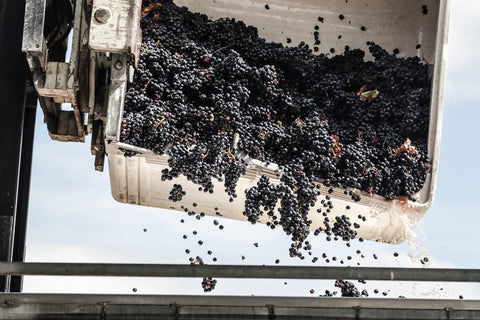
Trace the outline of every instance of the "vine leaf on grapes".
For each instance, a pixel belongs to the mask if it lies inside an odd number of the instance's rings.
[[[303,132],[303,127],[305,123],[304,121],[297,117],[297,119],[295,121],[296,125],[299,127],[302,132]]]
[[[366,88],[367,90],[367,86],[368,85],[364,84],[357,93],[356,95],[359,96],[361,96],[364,91],[365,93]]]
[[[146,17],[152,10],[157,9],[162,7],[162,4],[160,3],[151,3],[146,7],[142,8],[141,13],[142,18]]]
[[[407,139],[403,145],[395,150],[395,152],[397,155],[401,155],[403,152],[408,150],[409,152],[414,153],[418,153],[418,152],[415,147],[411,145],[411,140],[407,138]]]
[[[336,162],[338,162],[340,158],[339,159],[341,152],[341,148],[339,144],[338,143],[339,137],[336,135],[331,135],[332,139],[336,142],[334,142],[334,147],[332,148],[330,148],[330,155],[332,159]]]
[[[377,97],[378,97],[379,93],[379,92],[376,88],[375,90],[367,91],[361,93],[360,96],[360,100],[362,101],[366,101],[370,102]]]

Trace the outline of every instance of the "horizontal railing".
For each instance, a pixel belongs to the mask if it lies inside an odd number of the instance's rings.
[[[275,279],[336,279],[369,280],[423,281],[444,282],[480,282],[480,269],[417,268],[359,267],[320,267],[298,266],[267,266],[251,265],[247,266],[231,265],[196,265],[174,264],[133,264],[99,263],[26,263],[14,262],[12,263],[0,263],[0,275],[16,275],[57,276],[84,276],[147,277],[202,277],[207,276],[221,278],[252,278]]]

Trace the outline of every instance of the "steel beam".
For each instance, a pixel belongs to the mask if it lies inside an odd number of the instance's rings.
[[[0,95],[1,99],[0,108],[2,123],[0,127],[0,143],[1,147],[0,160],[0,261],[12,261],[16,210],[18,203],[17,199],[18,193],[22,139],[24,122],[25,96],[25,87],[27,67],[25,55],[21,52],[25,1],[19,0],[0,0],[0,42],[1,46],[0,55]],[[0,291],[9,291],[10,281],[9,277],[0,277]]]
[[[106,276],[129,277],[201,277],[208,276],[220,278],[252,278],[275,279],[337,279],[370,280],[421,281],[446,282],[480,282],[480,269],[402,268],[356,267],[319,267],[297,266],[250,266],[228,265],[196,265],[174,264],[112,264],[90,263],[15,263],[0,263],[0,275],[30,275],[53,276]]]
[[[458,300],[357,298],[263,297],[169,295],[109,295],[59,294],[0,294],[0,319],[105,319],[231,319],[392,319],[480,319],[480,301]]]
[[[24,117],[23,136],[22,142],[21,157],[19,176],[19,181],[17,201],[17,207],[15,219],[14,234],[12,253],[12,261],[17,262],[23,262],[25,257],[25,247],[27,228],[28,207],[29,201],[33,148],[36,114],[37,96],[32,85],[26,96],[26,105]],[[21,292],[23,276],[15,276],[11,278],[10,292]]]

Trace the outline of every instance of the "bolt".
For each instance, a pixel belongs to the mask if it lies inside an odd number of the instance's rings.
[[[114,65],[114,66],[117,70],[121,70],[123,66],[123,63],[120,61],[116,61]]]
[[[97,22],[101,23],[105,23],[109,20],[112,15],[112,13],[110,9],[108,8],[98,8],[94,13],[94,17]]]
[[[3,302],[3,307],[5,307],[9,308],[14,307],[16,306],[14,301],[12,300],[6,300],[4,301]]]

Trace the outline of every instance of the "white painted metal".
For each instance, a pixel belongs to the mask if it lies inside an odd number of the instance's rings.
[[[141,38],[139,35],[139,27],[141,0],[94,0],[93,3],[89,35],[89,44],[90,48],[97,51],[106,52],[131,54],[133,62],[136,55],[138,58],[138,52],[141,42]],[[97,13],[102,11],[106,14],[105,18],[99,21]]]

